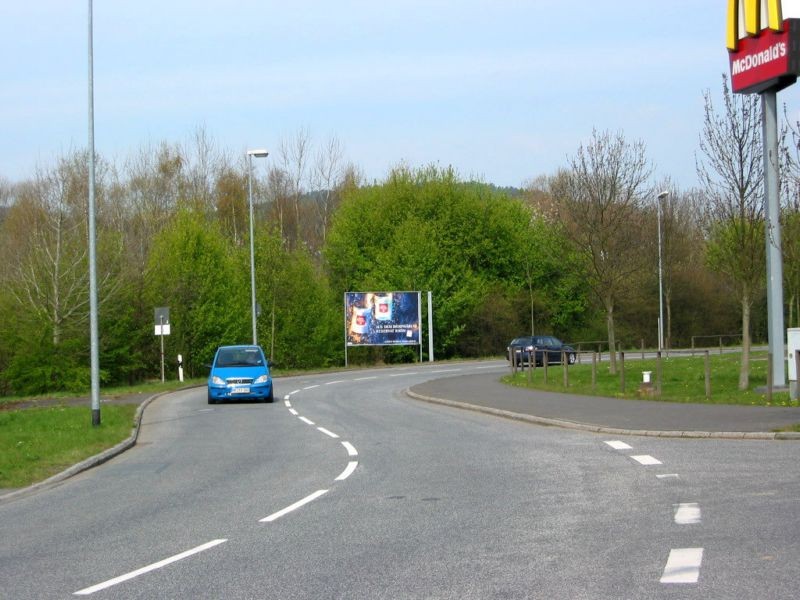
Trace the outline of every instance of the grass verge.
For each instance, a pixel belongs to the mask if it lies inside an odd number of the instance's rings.
[[[56,406],[23,410],[8,410],[0,412],[0,488],[20,488],[45,479],[83,460],[117,444],[130,435],[137,406],[131,404],[103,405],[101,426],[93,427],[91,423],[91,413],[86,407],[66,406]]]
[[[620,373],[611,375],[608,362],[598,363],[596,369],[596,384],[592,387],[592,365],[583,358],[583,363],[568,367],[568,386],[564,388],[562,367],[557,365],[548,366],[547,383],[544,382],[544,368],[538,367],[529,376],[528,369],[504,377],[503,381],[512,385],[557,392],[567,391],[574,394],[688,403],[730,404],[757,406],[798,406],[798,400],[791,400],[788,392],[774,392],[770,402],[765,392],[755,389],[765,385],[767,376],[767,362],[766,353],[752,353],[750,368],[750,387],[746,390],[738,390],[741,354],[713,355],[709,357],[711,392],[710,397],[706,397],[704,356],[677,356],[661,359],[662,392],[660,397],[642,388],[643,372],[650,371],[654,388],[657,376],[657,363],[655,359],[637,360],[625,359],[625,390],[623,391]]]

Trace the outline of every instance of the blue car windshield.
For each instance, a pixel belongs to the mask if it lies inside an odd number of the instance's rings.
[[[216,363],[216,367],[252,367],[263,366],[263,360],[260,351],[256,348],[224,348],[219,351]]]

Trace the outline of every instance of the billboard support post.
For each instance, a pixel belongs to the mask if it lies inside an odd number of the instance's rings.
[[[422,330],[421,307],[421,292],[417,292],[417,301],[418,315],[417,322],[419,326],[419,351],[420,363],[424,362],[423,361],[423,349]]]

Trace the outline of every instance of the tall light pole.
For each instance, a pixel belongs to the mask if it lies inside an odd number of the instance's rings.
[[[95,204],[95,159],[94,114],[93,66],[93,7],[92,0],[88,0],[88,116],[89,158],[88,205],[89,284],[90,328],[90,366],[92,426],[99,426],[101,422],[101,417],[99,391],[99,338],[96,263],[96,227]]]
[[[255,278],[254,251],[254,221],[252,191],[252,159],[254,156],[258,158],[264,158],[268,156],[268,152],[264,149],[247,150],[248,160],[248,188],[249,210],[250,259],[251,297],[252,333],[252,341],[253,345],[257,345],[257,326],[256,303]]]
[[[657,215],[658,237],[658,267],[659,289],[659,312],[658,335],[658,350],[662,351],[664,347],[664,325],[663,302],[663,280],[662,257],[662,243],[661,220],[661,208],[662,200],[668,196],[668,192],[665,191],[658,194],[657,199]]]

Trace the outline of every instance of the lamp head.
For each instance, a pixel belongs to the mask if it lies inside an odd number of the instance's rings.
[[[268,156],[269,152],[265,149],[254,149],[250,150],[247,150],[247,155],[259,158],[263,158]]]

